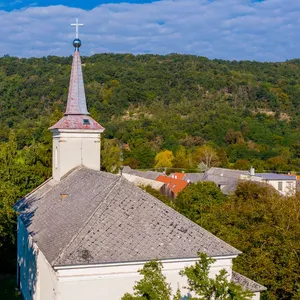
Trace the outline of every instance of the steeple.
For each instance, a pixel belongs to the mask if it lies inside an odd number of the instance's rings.
[[[69,88],[67,107],[65,115],[79,115],[77,114],[86,115],[90,115],[87,109],[85,93],[83,79],[82,70],[82,66],[80,56],[79,48],[75,48],[73,59],[71,74]]]
[[[76,19],[76,23],[70,25],[76,27],[76,37],[73,42],[73,45],[75,48],[72,65],[69,88],[67,106],[65,113],[63,118],[50,128],[50,130],[55,129],[83,129],[104,130],[104,128],[94,120],[90,117],[87,108],[85,92],[83,78],[82,67],[79,49],[81,45],[81,41],[78,37],[78,27],[84,25],[78,23],[78,19]]]
[[[82,70],[82,66],[81,62],[79,49],[81,45],[81,42],[78,35],[78,30],[79,26],[83,26],[83,24],[79,24],[77,17],[76,23],[70,25],[76,27],[76,37],[74,41],[73,40],[73,45],[75,48],[73,59],[71,74],[69,88],[67,107],[65,115],[79,115],[77,114],[85,115],[89,115],[87,108],[85,94],[83,79]]]
[[[79,24],[76,18],[76,23],[71,25],[76,27],[76,37],[73,42],[75,49],[73,57],[68,96],[67,107],[64,116],[56,124],[49,128],[53,135],[53,178],[58,181],[62,176],[75,167],[82,165],[95,170],[100,170],[100,135],[105,129],[93,119],[89,115],[86,102],[81,62],[79,49],[81,45],[81,41],[78,37],[78,27],[84,24]]]

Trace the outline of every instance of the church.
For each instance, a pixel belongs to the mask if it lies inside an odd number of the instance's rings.
[[[116,175],[100,171],[100,138],[104,128],[89,115],[86,103],[81,61],[79,49],[81,45],[78,35],[78,20],[76,25],[76,38],[73,42],[75,49],[73,58],[66,112],[63,117],[49,129],[53,135],[53,156],[52,177],[15,204],[18,213],[17,262],[17,275],[19,288],[25,300],[47,300],[84,300],[119,300],[127,292],[131,293],[135,282],[141,278],[138,272],[145,262],[158,258],[163,264],[163,272],[175,293],[178,286],[183,287],[186,283],[184,278],[179,275],[179,271],[197,261],[197,252],[203,252],[216,260],[212,266],[210,276],[213,276],[222,269],[227,270],[229,278],[255,293],[252,299],[259,299],[260,293],[266,288],[232,270],[232,260],[240,254],[238,250],[218,238],[133,184],[121,175]]]

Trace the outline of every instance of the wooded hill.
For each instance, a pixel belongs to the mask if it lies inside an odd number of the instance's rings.
[[[209,60],[203,57],[173,54],[165,56],[153,55],[109,54],[102,54],[82,58],[88,106],[92,116],[106,128],[104,136],[109,139],[116,139],[108,147],[129,144],[130,152],[125,153],[125,161],[134,168],[154,168],[154,157],[157,152],[166,149],[172,150],[175,156],[178,150],[184,150],[186,156],[194,152],[197,147],[207,143],[217,152],[218,165],[246,169],[252,165],[259,170],[290,171],[300,171],[300,114],[298,110],[300,102],[300,60],[294,60],[281,63],[265,63],[245,61],[238,61]],[[7,142],[10,129],[15,129],[18,150],[31,145],[34,139],[36,143],[50,141],[47,127],[60,117],[65,110],[72,57],[50,57],[22,59],[11,57],[0,57],[0,141]],[[172,166],[182,168],[196,168],[200,159],[193,154],[188,163]],[[107,169],[104,162],[104,166],[109,172],[114,162],[109,162]]]
[[[202,57],[172,54],[168,56],[119,54],[101,54],[82,58],[85,86],[89,110],[93,118],[106,128],[102,145],[102,168],[107,171],[117,171],[120,161],[121,149],[123,153],[124,164],[143,169],[158,166],[196,170],[200,163],[247,170],[252,164],[258,171],[270,170],[279,172],[300,171],[300,115],[298,109],[300,105],[300,59],[279,63],[267,63],[212,60]],[[48,128],[61,118],[66,106],[72,57],[50,57],[22,59],[7,56],[0,58],[0,260],[1,272],[15,272],[15,215],[11,207],[13,203],[51,176],[52,137]],[[207,217],[215,222],[201,224],[252,257],[252,249],[258,243],[246,238],[252,235],[253,228],[273,228],[272,217],[258,218],[265,226],[255,224],[259,207],[250,201],[251,210],[245,205],[245,210],[237,211],[231,205],[234,222],[221,213],[230,210],[226,209],[212,208]],[[264,299],[289,299],[298,295],[299,288],[295,284],[295,278],[299,278],[298,265],[298,247],[293,261],[293,274],[289,274],[288,256],[269,243],[263,243],[264,249],[255,261],[258,265],[266,251],[272,250],[272,274],[279,274],[274,283],[262,268],[255,279],[268,286],[269,291]],[[287,233],[290,237],[285,239],[293,245],[298,245],[296,238],[299,215],[291,213]],[[249,233],[243,235],[243,240],[230,232],[240,233],[240,220],[250,220]],[[247,256],[241,256],[237,269],[247,269]],[[272,230],[270,234],[280,245],[281,234],[278,238]],[[282,281],[283,277],[291,278],[288,285]],[[264,199],[269,206],[269,196],[265,194]],[[269,212],[267,205],[260,211]],[[282,264],[275,262],[279,256]],[[263,237],[264,233],[261,229],[259,235]],[[286,263],[288,268],[281,267]],[[210,158],[208,163],[207,152]]]

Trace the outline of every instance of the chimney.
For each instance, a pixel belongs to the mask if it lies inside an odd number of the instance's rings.
[[[252,176],[255,176],[255,167],[254,169],[251,165],[250,172],[251,177]]]

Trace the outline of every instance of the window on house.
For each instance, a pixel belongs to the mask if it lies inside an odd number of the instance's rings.
[[[278,190],[281,191],[283,190],[283,182],[278,182]]]
[[[90,124],[89,119],[83,119],[83,125],[89,125]]]

